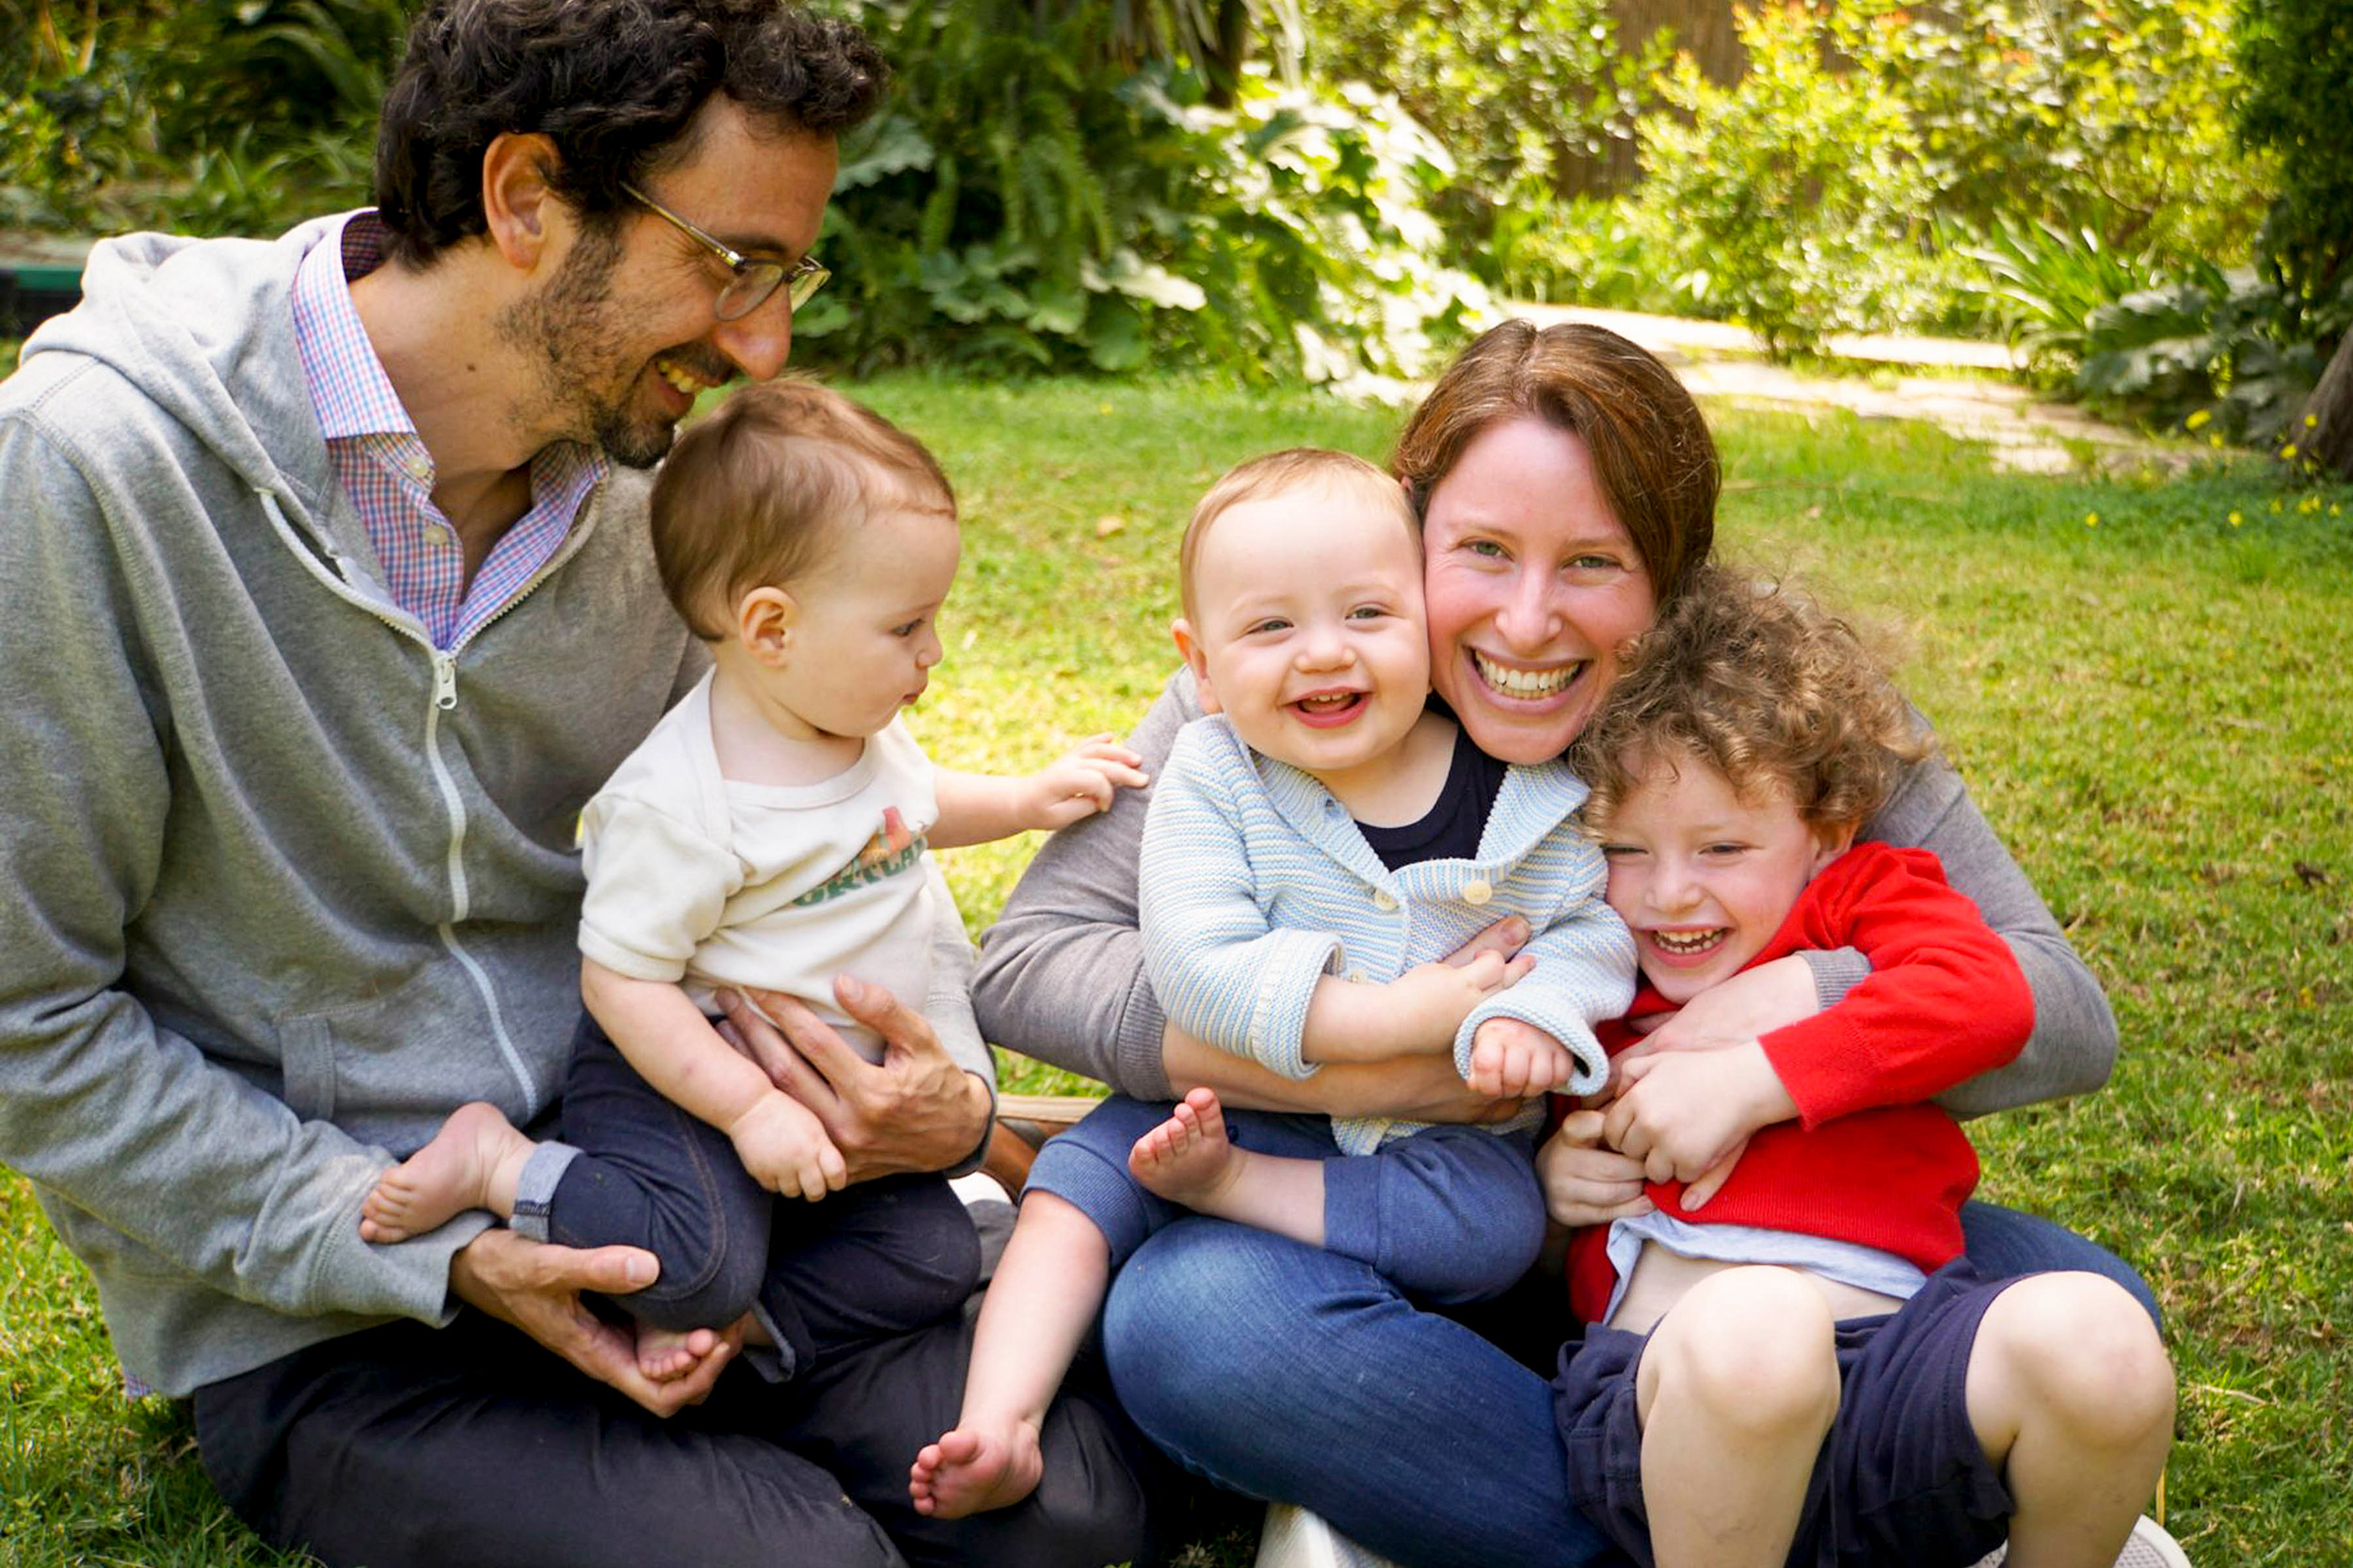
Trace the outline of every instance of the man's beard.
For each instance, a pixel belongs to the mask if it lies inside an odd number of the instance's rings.
[[[569,439],[588,440],[613,460],[632,468],[651,468],[668,453],[675,436],[674,421],[632,412],[629,406],[645,364],[625,364],[610,347],[625,328],[613,309],[612,282],[622,251],[621,226],[586,223],[557,273],[538,295],[508,308],[493,325],[504,340],[536,351],[541,406],[569,412],[576,431]]]

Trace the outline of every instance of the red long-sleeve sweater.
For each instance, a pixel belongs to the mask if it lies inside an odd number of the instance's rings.
[[[1732,1224],[1808,1234],[1881,1249],[1932,1271],[1961,1252],[1958,1209],[1977,1183],[1977,1159],[1956,1122],[1927,1098],[2014,1058],[2032,1030],[2032,994],[2010,951],[1925,851],[1860,842],[1827,867],[1804,889],[1781,927],[1746,968],[1802,951],[1855,947],[1870,960],[1872,973],[1833,1008],[1760,1037],[1769,1060],[1800,1110],[1800,1119],[1757,1131],[1722,1189],[1699,1210],[1681,1211],[1682,1183],[1653,1183],[1647,1192],[1660,1211],[1692,1224]],[[1568,1272],[1573,1307],[1587,1321],[1598,1320],[1615,1282],[1606,1250],[1608,1225],[1583,1227],[1571,1238]],[[1624,1022],[1602,1026],[1598,1037],[1613,1056],[1640,1039]],[[1628,1018],[1673,1010],[1647,984],[1636,998]]]

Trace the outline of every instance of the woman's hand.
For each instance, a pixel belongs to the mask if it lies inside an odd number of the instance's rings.
[[[1402,1056],[1374,1063],[1333,1063],[1305,1080],[1289,1080],[1256,1062],[1195,1039],[1171,1024],[1162,1028],[1162,1060],[1174,1097],[1198,1086],[1212,1089],[1228,1107],[1342,1116],[1386,1116],[1455,1125],[1472,1125],[1506,1121],[1525,1107],[1521,1098],[1496,1099],[1469,1088],[1456,1072],[1450,1052]],[[1513,960],[1531,934],[1524,917],[1507,916],[1481,931],[1443,961],[1466,966],[1485,952]]]
[[[1505,1121],[1524,1108],[1525,1100],[1490,1098],[1470,1088],[1456,1072],[1450,1053],[1404,1056],[1375,1063],[1340,1063],[1324,1065],[1309,1079],[1292,1080],[1254,1061],[1210,1046],[1168,1024],[1162,1033],[1162,1059],[1175,1098],[1193,1088],[1211,1088],[1229,1108],[1344,1116],[1386,1116],[1456,1125]]]
[[[1604,1224],[1652,1212],[1656,1207],[1645,1194],[1642,1164],[1603,1144],[1604,1112],[1593,1108],[1571,1112],[1560,1129],[1540,1148],[1535,1162],[1549,1216],[1557,1224],[1571,1227]]]
[[[1821,1010],[1811,967],[1801,957],[1791,955],[1745,970],[1709,987],[1674,1013],[1634,1021],[1634,1027],[1647,1037],[1617,1057],[1613,1066],[1667,1051],[1717,1049],[1753,1041],[1770,1031],[1811,1017]]]
[[[884,1061],[871,1064],[803,1004],[781,993],[755,990],[759,1011],[735,992],[719,993],[727,1021],[720,1031],[766,1072],[776,1086],[811,1111],[845,1163],[850,1183],[896,1173],[941,1171],[974,1154],[989,1128],[988,1088],[950,1058],[927,1021],[884,988],[841,975],[835,982],[835,995],[848,1015],[876,1031],[884,1042]]]

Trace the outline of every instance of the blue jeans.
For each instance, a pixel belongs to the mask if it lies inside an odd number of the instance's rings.
[[[1416,1300],[1459,1304],[1501,1295],[1524,1276],[1541,1250],[1545,1224],[1544,1199],[1533,1172],[1531,1138],[1462,1127],[1433,1127],[1360,1156],[1341,1155],[1324,1116],[1228,1110],[1224,1118],[1234,1145],[1276,1157],[1321,1160],[1325,1174],[1325,1249],[1363,1262]],[[1075,1128],[1045,1144],[1032,1167],[1024,1192],[1050,1192],[1079,1208],[1105,1235],[1114,1273],[1150,1236],[1191,1212],[1151,1192],[1133,1178],[1126,1162],[1136,1141],[1170,1117],[1171,1105],[1112,1095]]]
[[[1241,1225],[1192,1217],[1148,1240],[1115,1279],[1103,1321],[1107,1354],[1120,1401],[1144,1432],[1187,1467],[1236,1492],[1305,1505],[1362,1544],[1414,1568],[1570,1568],[1624,1561],[1571,1503],[1546,1378],[1453,1320],[1417,1309],[1369,1266]],[[2034,1216],[1973,1202],[1961,1215],[1972,1259],[1988,1278],[2051,1269],[2084,1269],[2123,1281],[2153,1310],[2153,1300],[2128,1267],[2091,1242]]]

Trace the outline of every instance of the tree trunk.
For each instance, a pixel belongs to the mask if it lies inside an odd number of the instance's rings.
[[[2299,453],[2340,479],[2353,480],[2353,330],[2342,338],[2329,362],[2292,427],[2288,439],[2296,443]]]

